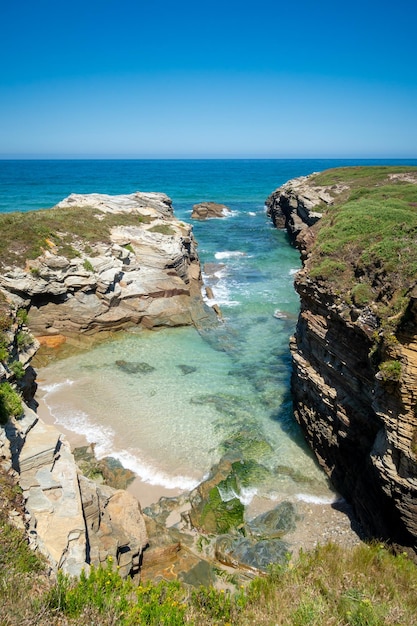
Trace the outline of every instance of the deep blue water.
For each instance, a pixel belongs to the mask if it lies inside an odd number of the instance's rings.
[[[41,394],[58,424],[95,442],[98,455],[114,455],[146,482],[162,485],[166,488],[187,489],[201,480],[223,453],[231,448],[247,461],[256,459],[266,470],[239,495],[248,503],[254,495],[275,500],[302,497],[331,498],[326,481],[306,448],[292,415],[289,391],[290,367],[288,340],[295,327],[299,304],[293,288],[293,276],[299,267],[298,253],[289,244],[285,233],[274,229],[264,210],[265,198],[276,188],[291,178],[342,165],[408,163],[396,161],[307,160],[131,160],[127,161],[0,161],[0,211],[28,211],[52,206],[71,193],[95,192],[117,194],[139,191],[161,191],[171,196],[176,216],[188,222],[193,203],[206,200],[223,202],[232,209],[232,217],[193,223],[202,265],[214,265],[215,276],[208,279],[224,315],[224,322],[201,338],[193,328],[127,333],[86,353],[57,362],[39,371]],[[150,363],[155,370],[140,379],[117,368],[114,363],[128,355],[130,360]],[[184,365],[193,370],[184,376]]]
[[[0,212],[20,210],[24,211],[50,207],[71,193],[87,193],[96,192],[113,194],[130,193],[137,191],[163,191],[173,198],[174,205],[185,205],[208,199],[227,202],[261,202],[277,187],[292,178],[333,167],[348,165],[393,164],[417,164],[417,160],[334,160],[330,159],[244,160],[0,160]]]

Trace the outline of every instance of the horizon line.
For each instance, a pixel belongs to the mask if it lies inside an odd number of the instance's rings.
[[[270,160],[355,160],[417,160],[417,155],[413,156],[408,155],[406,156],[341,156],[206,156],[153,156],[109,155],[100,155],[96,154],[86,155],[68,154],[58,155],[54,154],[38,155],[25,154],[17,155],[4,155],[0,154],[0,161],[19,161],[28,160],[32,161],[53,160],[112,160],[135,160],[139,161],[152,160],[176,161],[187,160]]]

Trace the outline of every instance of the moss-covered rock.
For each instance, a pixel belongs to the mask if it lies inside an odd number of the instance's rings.
[[[237,495],[237,485],[236,478],[233,473],[233,465],[231,461],[223,458],[220,463],[213,468],[211,474],[207,480],[202,482],[190,495],[191,510],[190,519],[192,526],[208,534],[221,534],[235,531],[243,527],[244,519],[244,507]]]

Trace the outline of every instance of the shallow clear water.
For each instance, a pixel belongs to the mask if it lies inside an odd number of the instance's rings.
[[[188,220],[194,203],[204,200],[222,201],[232,209],[232,217],[193,223],[205,278],[222,310],[224,321],[200,336],[193,327],[151,331],[134,330],[88,351],[54,363],[39,370],[40,389],[57,423],[96,442],[98,456],[114,455],[144,480],[171,488],[189,489],[200,481],[223,454],[228,453],[247,461],[256,461],[263,470],[252,475],[252,481],[240,495],[248,501],[255,492],[272,497],[301,494],[305,498],[332,497],[325,478],[307,449],[292,416],[289,390],[290,364],[288,341],[295,327],[299,304],[293,288],[293,277],[299,266],[298,253],[289,246],[285,233],[274,229],[265,213],[264,202],[268,194],[288,179],[332,166],[353,163],[322,161],[156,161],[0,162],[0,211],[35,209],[52,205],[71,192],[129,193],[136,190],[165,192],[172,197],[177,218]]]

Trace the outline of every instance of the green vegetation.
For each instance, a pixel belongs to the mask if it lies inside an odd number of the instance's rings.
[[[28,318],[28,313],[26,309],[22,308],[19,308],[16,314],[16,318],[19,325],[27,324]]]
[[[6,382],[2,382],[0,385],[0,424],[5,424],[10,417],[19,418],[23,412],[22,402],[20,396],[10,383]]]
[[[362,191],[359,193],[366,193],[366,189],[376,185],[385,184],[389,176],[407,173],[411,172],[415,176],[417,176],[417,167],[413,166],[358,166],[354,167],[346,167],[330,169],[312,176],[311,180],[314,185],[327,186],[345,185],[348,187],[347,194],[350,195],[352,189],[357,189]]]
[[[401,362],[395,360],[383,361],[379,366],[379,372],[383,381],[397,381],[401,378],[402,367]]]
[[[171,236],[175,234],[175,232],[172,228],[172,227],[167,224],[158,224],[148,229],[150,232],[154,232],[169,236]]]
[[[354,303],[358,307],[370,306],[387,332],[395,330],[396,322],[405,310],[409,301],[408,294],[416,283],[417,267],[417,168],[399,167],[355,167],[330,170],[311,177],[312,185],[329,185],[334,192],[334,203],[326,207],[322,219],[315,225],[316,237],[307,265],[312,278],[327,283],[335,296]]]
[[[86,271],[94,273],[94,268],[91,262],[87,259],[85,259],[83,263],[83,266]]]
[[[273,565],[266,576],[254,579],[233,592],[206,587],[192,588],[179,581],[136,584],[132,579],[121,580],[116,564],[109,559],[103,567],[93,568],[78,579],[71,579],[60,573],[55,582],[47,577],[47,563],[29,548],[23,532],[13,527],[9,521],[9,510],[23,511],[21,493],[10,475],[0,472],[0,623],[10,626],[33,624],[40,626],[76,626],[80,624],[93,624],[97,626],[160,626],[164,624],[171,626],[253,626],[311,626],[401,626],[417,626],[417,566],[404,554],[393,555],[383,544],[361,545],[352,549],[346,549],[330,544],[319,546],[313,551],[289,558],[281,565]]]
[[[24,350],[31,346],[33,343],[33,339],[32,335],[28,332],[23,330],[19,330],[16,335],[16,339],[17,345],[19,349]]]
[[[382,544],[364,545],[348,550],[329,543],[294,559],[289,556],[284,565],[273,565],[267,576],[256,578],[234,592],[206,587],[192,588],[178,581],[136,584],[130,579],[122,581],[112,560],[75,580],[59,574],[56,582],[47,579],[45,563],[29,549],[22,533],[9,525],[4,509],[0,514],[0,623],[12,626],[24,623],[42,626],[66,626],[84,624],[130,626],[139,625],[166,626],[253,626],[304,626],[372,626],[417,625],[417,568],[405,554],[394,556]],[[7,496],[18,510],[19,496],[12,484],[2,477],[3,507]]]
[[[25,373],[25,369],[23,365],[20,361],[14,361],[9,364],[9,368],[17,380],[21,380],[24,377]]]
[[[13,263],[23,267],[27,259],[34,259],[46,249],[50,249],[69,257],[79,256],[81,250],[87,246],[87,250],[91,250],[91,246],[99,242],[109,242],[111,228],[118,225],[137,225],[141,223],[148,223],[152,222],[152,217],[135,214],[116,214],[104,213],[92,208],[85,208],[73,207],[69,208],[57,208],[31,212],[30,221],[25,213],[7,213],[0,215],[0,228],[2,235],[0,242],[0,265],[9,265]],[[35,274],[39,272],[36,267],[30,269]]]
[[[8,359],[9,355],[8,346],[8,342],[6,338],[3,333],[0,333],[0,362],[4,362]]]

